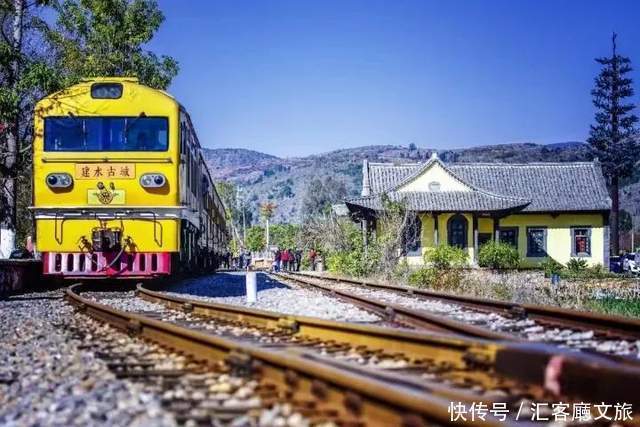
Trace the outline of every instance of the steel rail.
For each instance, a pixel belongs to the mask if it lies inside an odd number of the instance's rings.
[[[138,284],[137,293],[143,299],[202,316],[242,322],[261,327],[272,328],[286,328],[293,334],[329,341],[352,343],[353,347],[361,345],[374,350],[382,350],[401,353],[412,359],[427,359],[450,363],[453,367],[484,372],[493,379],[506,378],[514,383],[528,384],[535,390],[550,392],[553,387],[558,395],[584,399],[595,402],[608,401],[640,402],[640,395],[635,391],[640,381],[640,368],[636,365],[631,366],[614,362],[602,356],[576,352],[538,343],[520,343],[512,341],[493,342],[485,340],[402,329],[324,320],[310,317],[289,315],[273,312],[179,297],[154,290]],[[434,386],[430,391],[445,396],[454,397],[447,388]],[[398,383],[407,382],[406,377],[394,376],[391,382]],[[561,366],[557,373],[552,375],[553,366]],[[469,399],[463,395],[457,394],[460,401]],[[380,379],[387,374],[376,374]],[[550,384],[550,375],[554,378]]]
[[[467,337],[491,340],[513,340],[513,336],[509,334],[495,331],[447,318],[443,316],[405,307],[399,304],[389,303],[356,294],[350,292],[311,282],[307,279],[323,280],[323,277],[285,273],[271,273],[279,278],[293,281],[304,286],[309,286],[371,311],[389,319],[405,325],[436,332],[454,334]]]
[[[606,315],[556,307],[540,305],[514,303],[475,297],[462,296],[420,289],[404,286],[382,284],[370,281],[305,273],[289,273],[289,275],[350,284],[415,296],[421,298],[443,301],[478,310],[508,315],[516,315],[529,318],[548,326],[571,327],[584,330],[594,330],[601,334],[608,336],[624,337],[635,340],[640,338],[640,320],[632,319],[619,316]],[[462,333],[466,335],[472,329],[463,329]],[[513,339],[513,336],[506,336],[505,339]]]
[[[89,289],[84,284],[75,284],[66,291],[67,300],[85,314],[125,331],[193,356],[197,360],[215,362],[223,360],[233,364],[239,364],[246,370],[253,372],[262,379],[276,384],[288,391],[284,396],[292,394],[307,396],[315,400],[322,408],[337,410],[349,420],[375,426],[405,425],[419,427],[433,423],[452,424],[448,409],[451,401],[414,388],[408,384],[394,385],[376,378],[362,370],[348,369],[290,352],[263,349],[256,346],[200,332],[137,314],[122,311],[83,297],[79,294]],[[467,421],[469,425],[499,426],[505,424],[494,418],[488,417],[486,421]]]

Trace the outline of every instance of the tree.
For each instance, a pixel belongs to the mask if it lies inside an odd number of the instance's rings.
[[[158,57],[142,48],[153,36],[164,18],[153,0],[66,0],[62,2],[55,0],[0,0],[0,257],[9,255],[15,244],[16,231],[25,235],[29,231],[26,207],[30,202],[30,142],[32,138],[33,109],[37,100],[87,76],[138,76],[142,83],[158,88],[166,88],[178,70],[176,61],[167,57]],[[57,15],[55,28],[49,28],[48,21],[38,16],[43,5],[50,5]]]
[[[302,216],[305,220],[314,215],[326,212],[330,208],[331,204],[341,201],[347,196],[347,192],[345,183],[330,176],[323,179],[318,178],[314,178],[307,184],[303,198],[301,212]]]
[[[30,121],[36,100],[49,90],[56,89],[55,80],[55,70],[46,63],[47,52],[38,45],[39,34],[37,14],[46,0],[39,0],[28,3],[24,0],[0,0],[0,187],[0,258],[9,256],[15,247],[16,235],[19,229],[21,214],[18,210],[21,200],[23,206],[30,198],[25,195],[30,192],[30,180],[28,176],[31,169],[28,165],[30,160],[29,142],[33,128]]]
[[[57,16],[55,28],[46,31],[56,55],[56,62],[60,65],[66,86],[73,84],[83,77],[116,76],[135,76],[144,84],[154,88],[166,89],[177,74],[179,69],[177,61],[171,57],[157,55],[143,48],[151,40],[165,19],[155,0],[57,0],[52,4]]]
[[[272,244],[277,246],[282,249],[287,249],[297,247],[297,240],[298,234],[300,227],[294,224],[273,224],[270,228],[270,239]]]
[[[634,105],[626,100],[634,94],[632,80],[628,75],[632,71],[630,58],[618,55],[616,41],[617,36],[614,32],[612,39],[612,53],[610,57],[595,58],[597,62],[603,66],[595,81],[595,87],[591,93],[593,97],[593,104],[596,108],[595,123],[590,129],[590,136],[588,140],[594,156],[598,158],[602,165],[603,172],[607,180],[612,201],[612,206],[610,218],[611,228],[611,252],[616,255],[619,251],[619,180],[631,174],[638,160],[640,153],[640,145],[635,127],[638,117],[632,113]]]
[[[265,246],[265,233],[263,228],[259,226],[254,226],[247,229],[246,246],[250,251],[255,252],[263,250]]]
[[[270,235],[269,224],[270,220],[273,216],[277,205],[271,202],[264,202],[260,207],[260,213],[265,222],[266,247],[268,248],[270,244]]]
[[[627,211],[623,209],[620,209],[619,214],[619,230],[625,233],[631,231],[633,222],[632,215]]]

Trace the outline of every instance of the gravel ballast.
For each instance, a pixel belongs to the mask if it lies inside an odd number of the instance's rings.
[[[214,366],[196,362],[182,354],[169,351],[153,343],[126,334],[74,310],[57,295],[27,295],[8,301],[0,301],[0,338],[3,345],[0,349],[0,426],[184,426],[209,425],[239,427],[249,426],[264,427],[309,427],[310,421],[284,401],[263,407],[259,382],[251,377],[232,376],[226,363],[220,362]],[[102,302],[123,309],[154,311],[162,307],[133,297],[133,292],[112,293],[95,293]],[[139,375],[146,369],[151,375]],[[331,421],[324,426],[336,426]],[[182,372],[178,377],[172,372]]]
[[[143,392],[139,385],[116,378],[103,361],[97,359],[93,351],[80,348],[87,344],[73,337],[68,329],[83,325],[72,308],[61,299],[44,299],[55,295],[22,295],[16,300],[0,301],[0,340],[3,344],[0,348],[0,426],[33,426],[37,425],[80,426],[92,425],[171,426],[176,425],[173,416],[161,409],[159,397]]]
[[[180,297],[197,299],[210,302],[237,305],[288,314],[315,317],[330,320],[369,323],[378,322],[382,320],[377,316],[355,306],[327,296],[318,291],[306,289],[296,286],[289,286],[271,278],[263,273],[257,273],[257,302],[247,304],[245,286],[245,273],[239,272],[219,273],[215,275],[186,280],[166,288],[168,294]]]

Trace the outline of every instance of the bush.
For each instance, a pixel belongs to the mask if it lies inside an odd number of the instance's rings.
[[[437,274],[437,270],[432,267],[424,267],[410,273],[408,280],[408,284],[419,287],[430,287],[435,281]]]
[[[573,262],[575,259],[571,259],[567,264],[567,269],[560,273],[562,278],[569,279],[587,280],[588,279],[600,279],[613,278],[617,277],[615,274],[608,271],[604,268],[602,264],[596,264],[590,267],[587,266],[586,260],[579,259],[580,262]]]
[[[564,266],[553,258],[549,257],[543,261],[540,265],[544,271],[545,277],[549,277],[553,274],[559,274],[564,268]]]
[[[355,226],[349,225],[344,231],[347,243],[344,248],[331,251],[326,251],[323,253],[326,265],[329,271],[349,276],[361,277],[370,275],[377,271],[380,261],[380,249],[375,241],[369,242],[368,248],[365,248],[360,230]]]
[[[448,270],[454,268],[459,268],[463,267],[467,264],[468,254],[464,249],[447,245],[440,245],[436,247],[428,249],[425,255],[425,261],[434,268],[442,270]]]
[[[478,264],[482,267],[501,270],[508,269],[517,269],[520,263],[520,257],[517,249],[507,243],[490,241],[480,247],[478,255]]]
[[[439,269],[435,267],[423,267],[411,273],[408,279],[409,284],[421,288],[429,288],[438,291],[442,291],[455,292],[459,290],[462,279],[462,274],[460,270],[454,269]]]
[[[355,277],[362,277],[367,276],[376,270],[378,262],[377,254],[369,248],[369,250],[365,251],[359,248],[355,248],[357,249],[332,252],[326,256],[326,264],[329,271]]]
[[[586,270],[588,266],[588,262],[584,259],[578,258],[572,258],[567,262],[566,266],[567,270],[572,273],[580,273]]]

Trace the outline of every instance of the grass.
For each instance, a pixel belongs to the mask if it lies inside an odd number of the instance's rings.
[[[586,303],[584,308],[597,312],[610,315],[617,315],[631,317],[640,317],[640,299],[635,298],[633,299],[624,299],[609,297],[594,299]]]
[[[640,319],[640,282],[637,278],[603,275],[596,277],[563,278],[559,286],[550,286],[550,279],[544,277],[542,272],[533,270],[494,272],[487,270],[465,270],[459,280],[444,289],[428,282],[421,286],[434,290],[475,297],[494,299],[510,302],[546,305],[610,315],[617,315]],[[398,277],[398,281],[406,281],[406,278]]]

